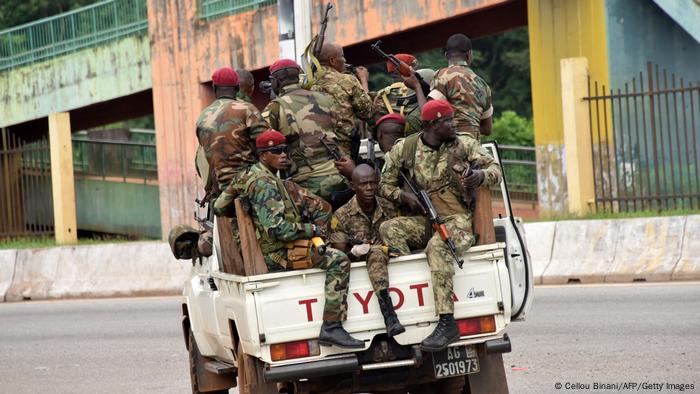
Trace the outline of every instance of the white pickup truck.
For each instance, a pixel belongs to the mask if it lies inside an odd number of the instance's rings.
[[[429,269],[425,254],[419,253],[391,259],[389,266],[390,292],[399,318],[407,332],[392,338],[388,337],[364,262],[352,263],[348,299],[348,319],[343,325],[352,336],[365,342],[364,350],[319,346],[317,338],[322,321],[325,273],[321,270],[311,269],[245,276],[225,273],[220,263],[221,247],[215,230],[213,255],[195,264],[183,292],[183,331],[189,352],[193,392],[227,393],[229,388],[238,386],[240,393],[344,393],[361,392],[420,393],[508,392],[501,354],[512,349],[506,330],[510,321],[523,319],[530,307],[533,294],[532,272],[521,223],[512,216],[506,181],[501,184],[502,203],[495,198],[493,211],[500,211],[494,221],[497,243],[473,246],[464,256],[464,269],[457,269],[454,279],[455,317],[462,335],[460,340],[441,352],[429,353],[420,351],[420,342],[433,331],[438,319],[434,308]],[[495,145],[485,144],[496,159],[500,162]]]

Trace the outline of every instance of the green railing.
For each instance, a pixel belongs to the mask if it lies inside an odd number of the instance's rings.
[[[244,12],[255,9],[276,4],[277,0],[200,0],[199,9],[200,17],[207,20],[215,19],[221,17]]]
[[[0,71],[49,58],[103,43],[107,41],[133,34],[146,32],[148,27],[147,16],[146,0],[106,0],[101,2],[65,13],[8,29],[0,32]]]

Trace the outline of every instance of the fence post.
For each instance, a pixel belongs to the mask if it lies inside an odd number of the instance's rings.
[[[588,106],[583,99],[587,94],[588,58],[568,58],[561,61],[562,101],[567,188],[568,192],[568,208],[570,213],[580,215],[592,212],[595,200],[595,194],[593,172],[593,164]]]
[[[54,209],[54,220],[55,238],[57,244],[68,244],[77,242],[77,228],[73,158],[71,136],[71,130],[69,112],[51,113],[49,117],[49,140],[50,148],[52,189]]]

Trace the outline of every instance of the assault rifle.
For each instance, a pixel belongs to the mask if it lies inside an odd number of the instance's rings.
[[[380,170],[376,158],[375,150],[375,146],[376,142],[372,136],[371,132],[368,133],[367,148],[367,163],[371,165],[375,170],[378,178],[380,175]]]
[[[381,40],[378,40],[375,44],[371,45],[371,49],[377,53],[382,57],[392,63],[402,76],[409,77],[413,74],[415,74],[421,86],[421,88],[425,96],[427,97],[430,91],[430,86],[419,73],[414,72],[409,65],[397,58],[396,58],[394,54],[387,54],[380,48]]]
[[[321,27],[316,39],[313,49],[313,53],[314,57],[319,58],[321,51],[325,38],[325,34],[328,22],[328,15],[329,11],[333,8],[333,4],[329,1],[326,6],[324,17],[321,23]]]
[[[329,155],[334,161],[338,161],[341,159],[341,155],[337,147],[331,147],[327,142],[325,137],[324,137],[319,140]]]
[[[425,190],[419,190],[403,169],[400,173],[406,185],[410,188],[412,193],[416,196],[425,210],[434,230],[438,233],[450,252],[461,270],[463,267],[464,259],[459,258],[456,251],[456,247],[454,243],[443,219],[438,214],[429,196]]]

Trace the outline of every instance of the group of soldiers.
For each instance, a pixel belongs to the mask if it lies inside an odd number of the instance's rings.
[[[434,73],[429,71],[402,76],[391,61],[386,67],[395,82],[378,92],[369,92],[367,69],[358,66],[353,74],[347,72],[342,46],[325,42],[318,57],[321,65],[311,89],[302,88],[302,69],[294,60],[280,59],[269,66],[271,87],[276,96],[261,113],[250,101],[254,84],[250,73],[226,68],[217,69],[212,76],[215,99],[200,115],[196,129],[202,155],[209,167],[207,189],[216,216],[234,217],[234,199],[247,200],[267,269],[271,272],[314,267],[326,270],[324,314],[319,339],[321,345],[363,349],[364,342],[351,337],[341,324],[346,319],[350,261],[366,261],[370,278],[390,337],[404,332],[389,295],[388,259],[392,256],[411,254],[411,250],[426,248],[439,324],[421,344],[425,351],[440,351],[460,336],[453,314],[453,281],[455,261],[446,243],[426,226],[425,207],[404,184],[404,175],[428,194],[452,236],[458,254],[463,254],[475,241],[472,228],[472,191],[479,186],[499,183],[502,171],[480,144],[480,134],[490,134],[492,110],[490,87],[471,70],[471,41],[461,33],[448,38],[445,49],[448,66]],[[363,163],[357,154],[360,131],[367,130],[384,153],[384,162]],[[399,53],[398,58],[416,70],[416,57]],[[320,237],[331,245],[317,245],[313,240]],[[418,78],[432,80],[427,90]],[[234,220],[234,238],[238,237]]]

